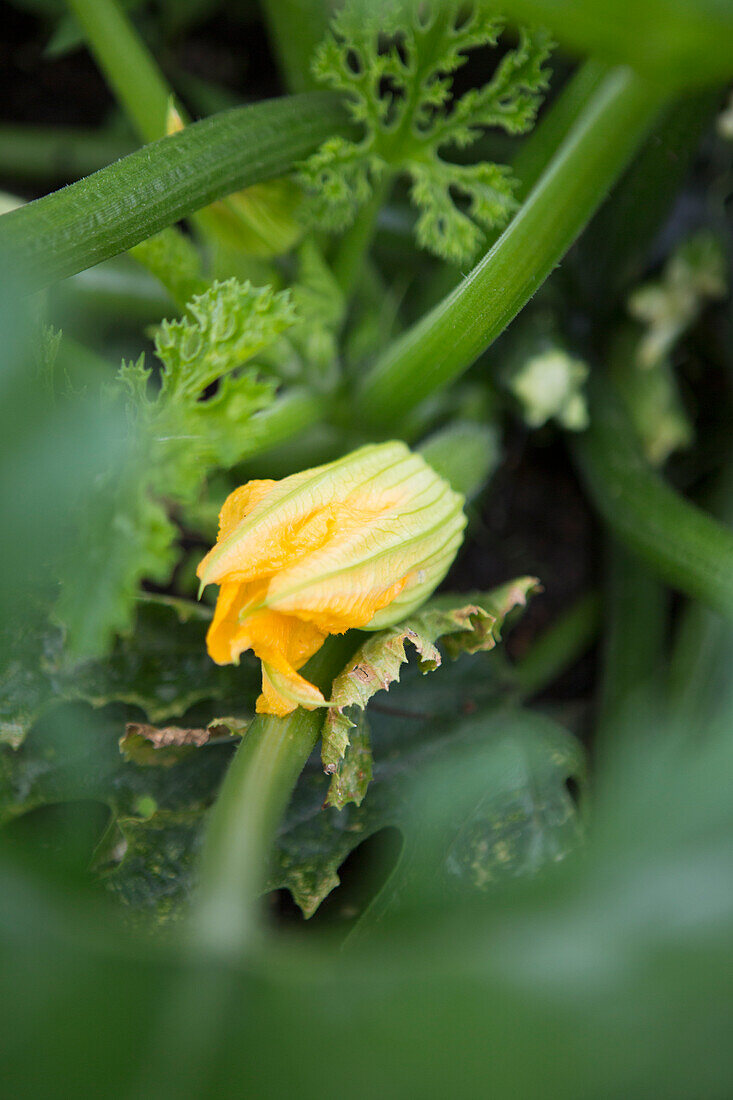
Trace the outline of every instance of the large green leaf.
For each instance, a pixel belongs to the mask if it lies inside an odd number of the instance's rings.
[[[379,936],[336,952],[331,938],[260,942],[242,965],[230,957],[180,958],[159,942],[123,934],[113,914],[33,876],[26,868],[3,857],[0,902],[0,1029],[4,1087],[19,1100],[38,1097],[151,1095],[201,1100],[251,1089],[255,1094],[342,1098],[347,1071],[350,1097],[427,1095],[567,1098],[663,1096],[669,1100],[711,1100],[728,1094],[733,1065],[729,1042],[733,929],[731,772],[733,752],[729,723],[692,748],[655,714],[637,711],[625,738],[615,729],[615,762],[602,761],[594,829],[582,859],[568,859],[551,873],[451,905],[424,896],[421,914],[383,925]],[[414,786],[410,798],[418,813],[456,798],[456,776],[449,765]],[[470,803],[494,768],[490,741],[462,762],[460,790]],[[342,1071],[324,1072],[324,1035]],[[89,1034],[95,1035],[95,1058],[89,1058]]]
[[[231,744],[218,742],[179,758],[173,766],[135,763],[122,755],[119,743],[131,711],[115,704],[96,714],[80,703],[55,710],[35,726],[19,750],[0,747],[0,823],[16,822],[26,814],[61,803],[101,802],[110,810],[110,824],[95,858],[96,875],[127,906],[138,911],[139,920],[153,912],[159,918],[171,917],[188,895],[192,855],[198,844],[204,812],[214,798],[231,754]]]
[[[339,809],[323,807],[328,783],[313,758],[299,783],[278,839],[270,887],[287,887],[307,917],[339,882],[338,869],[348,854],[370,836],[389,826],[399,827],[405,841],[397,873],[397,884],[424,840],[425,825],[405,795],[415,777],[457,763],[476,745],[495,744],[505,763],[498,782],[486,786],[469,809],[457,802],[457,819],[445,821],[437,839],[434,874],[448,886],[486,886],[502,877],[535,873],[545,862],[562,858],[580,839],[580,819],[565,783],[570,779],[582,784],[583,752],[576,740],[549,720],[507,707],[503,699],[501,666],[493,667],[487,654],[476,654],[442,670],[425,682],[415,666],[409,666],[400,683],[394,686],[383,709],[367,709],[374,754],[373,777],[364,803]],[[355,744],[361,749],[362,726]]]
[[[243,660],[239,667],[218,667],[206,654],[205,633],[210,611],[204,606],[181,601],[140,601],[133,633],[118,640],[109,659],[70,664],[65,656],[62,630],[51,627],[32,629],[17,637],[13,657],[0,672],[0,741],[18,747],[35,721],[57,703],[81,699],[97,707],[119,701],[142,709],[153,724],[182,715],[195,704],[205,699],[221,701],[226,713],[251,709],[258,687],[259,674],[254,661]]]

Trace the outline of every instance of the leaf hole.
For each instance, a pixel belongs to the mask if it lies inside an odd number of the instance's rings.
[[[565,781],[565,787],[571,799],[576,807],[580,805],[581,799],[581,790],[580,785],[574,776],[569,776]]]
[[[466,30],[474,20],[476,13],[476,7],[475,2],[469,2],[461,5],[456,13],[452,26],[453,32],[458,34]]]
[[[367,838],[350,853],[338,869],[340,884],[323,901],[315,913],[308,921],[309,925],[348,933],[384,886],[394,870],[399,859],[403,844],[402,832],[394,826],[386,826]],[[272,916],[277,923],[286,926],[302,926],[306,920],[287,889],[272,892],[268,897]]]
[[[414,19],[416,28],[424,32],[428,30],[433,20],[434,16],[433,5],[427,2],[417,4],[415,12]]]
[[[346,67],[354,77],[362,77],[364,70],[363,64],[358,52],[353,47],[346,50],[344,59]]]

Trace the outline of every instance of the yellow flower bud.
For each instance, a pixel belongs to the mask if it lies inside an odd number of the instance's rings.
[[[251,648],[261,660],[263,692],[257,703],[258,712],[285,716],[299,705],[310,709],[328,705],[321,692],[297,672],[332,633],[341,634],[354,627],[373,631],[400,621],[416,610],[442,581],[462,540],[464,525],[463,500],[424,460],[399,441],[364,447],[337,461],[275,481],[252,481],[232,492],[223,505],[217,542],[197,568],[203,587],[214,582],[221,587],[207,642],[210,655],[219,664],[237,663],[242,652]]]

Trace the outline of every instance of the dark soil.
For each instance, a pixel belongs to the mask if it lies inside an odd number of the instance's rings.
[[[93,127],[102,123],[114,104],[105,82],[86,50],[76,50],[64,58],[50,59],[43,56],[47,34],[37,20],[18,11],[7,3],[2,3],[3,32],[0,41],[0,120],[15,124],[74,125]]]

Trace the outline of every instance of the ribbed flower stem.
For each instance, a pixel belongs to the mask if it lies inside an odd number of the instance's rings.
[[[264,884],[272,843],[299,776],[318,739],[324,716],[324,710],[307,711],[299,708],[286,718],[260,716],[254,721],[235,754],[210,817],[201,864],[198,899],[192,915],[192,938],[196,947],[224,956],[238,955],[256,937],[260,923],[258,900]],[[302,673],[329,695],[331,682],[345,664],[357,643],[355,635],[331,636]]]

